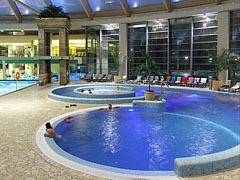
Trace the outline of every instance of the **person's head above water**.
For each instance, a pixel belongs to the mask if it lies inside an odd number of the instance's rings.
[[[112,109],[112,104],[109,104],[108,107],[108,109]]]
[[[50,123],[51,122],[47,122],[45,125],[47,129],[51,129],[52,127]]]

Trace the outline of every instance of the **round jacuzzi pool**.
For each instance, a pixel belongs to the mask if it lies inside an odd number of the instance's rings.
[[[49,157],[49,151],[55,152],[66,159],[70,160],[78,164],[95,169],[124,174],[147,176],[156,176],[161,175],[174,176],[174,172],[182,171],[181,163],[176,170],[176,159],[193,158],[204,157],[201,159],[195,159],[191,162],[187,173],[191,175],[201,174],[207,174],[202,170],[201,163],[208,169],[214,167],[216,172],[222,168],[218,167],[228,167],[232,162],[232,167],[237,164],[240,154],[238,150],[240,142],[239,115],[239,109],[234,109],[235,106],[239,104],[240,97],[236,95],[190,91],[183,91],[179,92],[172,89],[164,92],[167,97],[166,108],[162,111],[156,109],[133,107],[128,106],[114,109],[114,111],[101,110],[94,108],[68,114],[74,116],[76,120],[70,124],[63,121],[64,115],[56,118],[52,120],[53,125],[58,133],[62,135],[62,139],[47,139],[42,136],[44,129],[44,125],[39,132],[42,140],[46,141],[47,146],[51,148],[46,151],[41,148]],[[209,160],[209,164],[203,164],[203,159]],[[199,166],[195,172],[191,172],[194,168]],[[227,160],[225,165],[221,158]],[[226,159],[230,155],[232,159]],[[79,170],[83,171],[82,166]]]
[[[102,85],[98,84],[94,84],[88,85],[90,84],[84,85],[75,85],[59,87],[51,90],[48,93],[48,97],[55,100],[66,102],[76,103],[87,104],[117,104],[130,103],[134,100],[140,100],[144,99],[144,94],[142,93],[136,92],[136,88],[133,86],[126,86],[110,84],[106,84]]]

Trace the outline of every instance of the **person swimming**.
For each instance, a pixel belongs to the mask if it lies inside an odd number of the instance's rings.
[[[233,109],[236,109],[240,108],[240,105],[238,105]]]
[[[46,133],[43,135],[46,137],[53,138],[53,137],[57,138],[61,138],[61,135],[58,135],[55,130],[51,125],[50,122],[48,122],[45,124],[46,128]]]
[[[107,108],[101,108],[98,110],[104,110],[113,111],[114,108],[120,108],[120,106],[113,107],[112,104],[109,104]]]
[[[76,119],[74,117],[68,116],[66,117],[64,117],[64,121],[67,123],[70,123],[74,121]]]

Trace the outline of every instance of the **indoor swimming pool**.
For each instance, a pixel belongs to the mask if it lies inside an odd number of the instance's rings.
[[[20,89],[31,85],[36,84],[37,81],[17,81],[17,83],[16,85],[16,81],[0,81],[0,96],[4,94],[5,94],[18,90],[16,89]]]

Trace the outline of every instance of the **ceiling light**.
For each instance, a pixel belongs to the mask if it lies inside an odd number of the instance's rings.
[[[0,31],[3,32],[5,30],[1,29]]]
[[[96,11],[100,11],[100,7],[98,7],[97,6]]]
[[[29,11],[27,10],[26,9],[25,14],[29,14]]]
[[[104,3],[107,4],[111,4],[115,2],[115,0],[105,0]]]
[[[21,32],[24,32],[23,28],[22,30],[21,28]]]
[[[139,5],[137,3],[134,3],[134,8],[135,8]]]
[[[187,56],[185,56],[185,60],[188,60],[189,57]]]
[[[157,25],[159,22],[159,20],[156,20]]]

